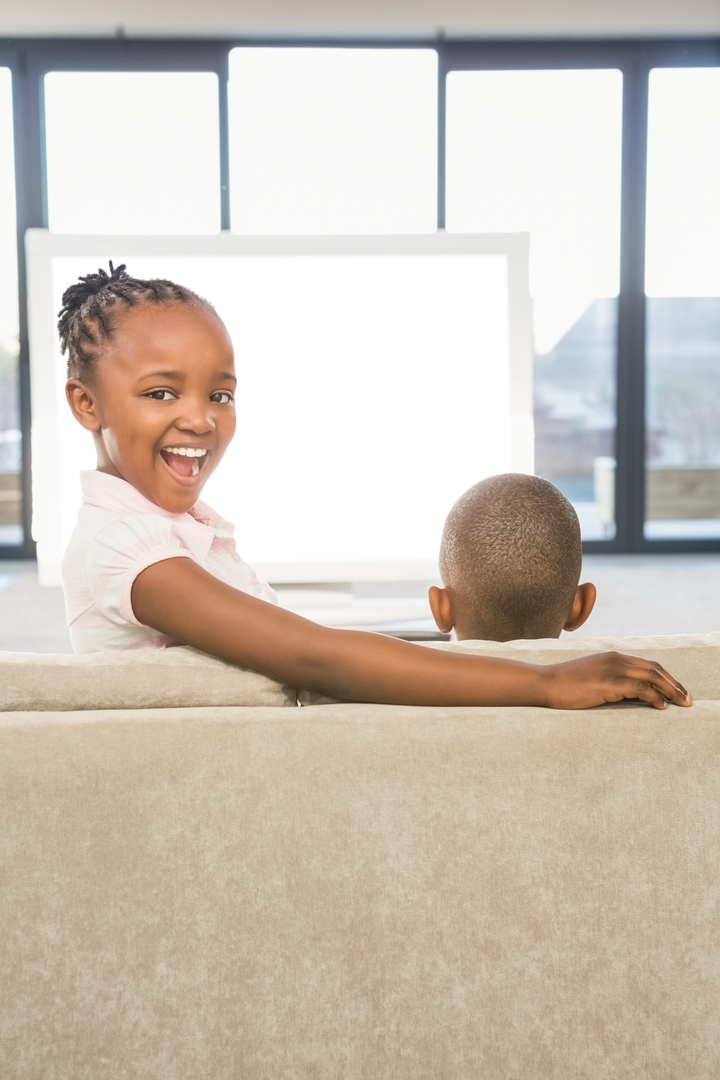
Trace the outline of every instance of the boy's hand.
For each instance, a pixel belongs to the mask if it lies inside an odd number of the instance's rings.
[[[668,702],[687,707],[692,704],[692,696],[658,664],[641,658],[615,652],[596,654],[550,666],[545,669],[550,677],[547,707],[562,709],[574,709],[627,699],[638,699],[650,703],[657,709],[665,709]]]

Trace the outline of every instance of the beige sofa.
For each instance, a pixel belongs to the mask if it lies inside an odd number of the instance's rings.
[[[4,1080],[342,1080],[469,1078],[488,1080],[716,1080],[720,1075],[720,634],[697,638],[627,639],[620,647],[661,661],[696,694],[692,710],[626,704],[578,713],[528,708],[426,708],[314,703],[298,710],[294,691],[188,650],[77,658],[9,655],[0,658],[0,851],[0,1077]],[[545,662],[620,643],[567,641],[484,647],[505,655]]]

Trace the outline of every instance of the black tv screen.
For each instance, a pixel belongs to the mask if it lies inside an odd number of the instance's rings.
[[[479,476],[505,468],[502,273],[501,260],[451,260],[458,265],[434,271],[430,264],[332,270],[332,265],[307,262],[260,267],[252,262],[130,262],[134,272],[173,274],[214,299],[233,330],[240,366],[240,431],[222,468],[204,494],[238,524],[243,554],[434,554],[439,525],[453,497]],[[76,428],[65,412],[65,446],[69,526],[78,504],[77,468],[94,462],[89,437]],[[96,264],[58,262],[59,288]]]

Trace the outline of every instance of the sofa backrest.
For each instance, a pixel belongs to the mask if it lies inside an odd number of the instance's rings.
[[[448,642],[423,642],[423,647],[441,649],[463,653],[494,656],[536,664],[552,664],[606,651],[617,651],[657,661],[691,692],[695,700],[720,700],[720,632],[705,635],[684,635],[617,638],[572,638],[524,640],[503,643],[482,641]],[[301,705],[328,704],[335,700],[321,695],[302,690],[297,694]]]
[[[183,646],[161,650],[144,649],[79,655],[0,652],[0,712],[20,710],[38,711],[230,706],[297,706],[296,690],[255,672],[232,665],[188,647]]]
[[[296,690],[259,674],[222,661],[186,646],[160,650],[137,650],[120,653],[100,653],[75,656],[64,654],[0,653],[0,711],[28,710],[33,711],[232,706],[289,706],[331,703],[335,700],[318,694]],[[428,642],[424,646],[510,658],[538,664],[550,664],[602,651],[616,650],[658,661],[692,693],[695,699],[720,699],[720,633],[704,635],[680,635],[664,637],[527,640],[505,643],[479,641],[458,643]]]
[[[696,699],[720,700],[720,632],[703,635],[683,635],[616,638],[573,638],[569,636],[558,639],[524,640],[506,643],[476,641],[427,643],[431,646],[439,646],[452,651],[478,653],[509,658],[537,664],[548,664],[561,662],[600,652],[617,651],[658,662],[686,687]]]

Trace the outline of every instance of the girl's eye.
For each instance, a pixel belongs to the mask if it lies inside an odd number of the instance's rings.
[[[232,403],[233,397],[231,393],[227,392],[218,392],[210,396],[210,400],[216,403],[225,404]]]
[[[157,390],[153,391],[146,395],[150,398],[157,401],[165,401],[169,400],[173,397],[172,393],[168,390]]]

